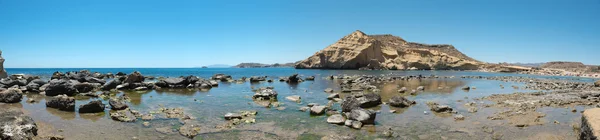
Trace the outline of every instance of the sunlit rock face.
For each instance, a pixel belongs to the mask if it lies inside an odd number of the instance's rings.
[[[7,78],[8,76],[6,70],[5,70],[3,65],[5,60],[1,55],[2,55],[2,51],[0,51],[0,78]]]
[[[426,70],[474,70],[479,68],[483,63],[467,56],[458,51],[451,45],[431,45],[409,42],[399,37],[391,35],[368,35],[358,30],[342,38],[335,43],[318,52],[312,56],[296,64],[296,68],[303,69],[376,69],[407,70],[411,69]]]

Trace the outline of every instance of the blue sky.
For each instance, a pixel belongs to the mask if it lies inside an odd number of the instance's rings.
[[[579,61],[588,64],[600,64],[600,0],[534,0],[530,1],[516,0],[395,0],[376,1],[352,0],[343,1],[323,0],[238,0],[201,1],[197,0],[84,0],[0,0],[0,48],[6,61],[4,66],[9,68],[52,67],[191,67],[215,64],[227,64],[232,65],[243,62],[280,63],[299,61],[306,58],[355,30],[360,30],[368,34],[393,34],[409,41],[433,44],[451,44],[467,55],[479,60],[489,62],[540,62],[561,60],[566,61]]]

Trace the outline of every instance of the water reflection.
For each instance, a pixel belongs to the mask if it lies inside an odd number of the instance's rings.
[[[72,112],[62,111],[57,109],[51,108],[46,107],[46,111],[55,116],[59,117],[63,120],[74,120],[76,117],[76,112]]]
[[[79,114],[80,117],[84,119],[89,120],[93,122],[95,122],[99,120],[104,117],[105,117],[106,113],[104,112],[100,112],[102,113],[91,113]]]
[[[151,90],[148,90],[144,91],[128,91],[123,93],[130,98],[130,100],[131,104],[136,105],[140,105],[142,103],[142,99],[143,95],[148,93],[152,92]]]

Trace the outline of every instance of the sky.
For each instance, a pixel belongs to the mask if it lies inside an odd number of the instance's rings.
[[[234,65],[242,62],[283,63],[299,61],[308,57],[356,30],[360,30],[368,34],[392,34],[403,38],[408,41],[432,44],[451,44],[470,57],[486,62],[521,62],[576,61],[600,66],[600,0],[394,0],[346,0],[342,1],[326,0],[114,0],[0,0],[0,47],[6,68],[74,68],[171,67],[185,68],[216,64]]]

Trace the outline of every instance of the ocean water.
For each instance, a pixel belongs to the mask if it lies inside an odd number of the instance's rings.
[[[461,76],[524,76],[554,79],[564,79],[591,82],[595,79],[566,77],[521,75],[515,74],[460,71],[369,71],[347,70],[300,70],[289,68],[134,68],[88,68],[91,72],[110,73],[140,71],[143,75],[159,77],[174,77],[192,75],[207,78],[217,73],[231,74],[234,79],[253,76],[268,76],[276,81],[272,83],[220,83],[219,87],[205,91],[187,90],[170,90],[135,92],[121,92],[131,98],[130,107],[143,113],[147,113],[162,107],[182,107],[186,113],[196,118],[195,122],[201,125],[201,133],[194,139],[317,139],[330,134],[357,136],[357,139],[370,139],[383,138],[382,133],[390,128],[398,137],[388,139],[491,139],[499,134],[505,139],[530,139],[548,135],[564,139],[576,139],[576,135],[572,130],[571,124],[580,121],[580,114],[565,114],[560,111],[568,112],[568,109],[544,109],[539,111],[551,114],[562,114],[558,116],[550,115],[546,117],[560,120],[562,124],[551,124],[519,128],[508,125],[502,120],[493,121],[486,118],[499,110],[490,108],[480,108],[477,113],[468,113],[464,104],[470,102],[483,103],[487,102],[474,99],[491,95],[532,91],[512,88],[500,88],[500,84],[510,87],[510,85],[523,86],[523,83],[459,78]],[[423,75],[454,76],[458,78],[400,81],[377,84],[384,102],[395,96],[403,96],[411,100],[415,100],[417,104],[407,108],[396,108],[385,105],[371,108],[378,111],[375,126],[364,126],[361,130],[326,123],[327,116],[312,116],[307,112],[301,112],[297,109],[310,103],[327,104],[328,93],[323,92],[327,87],[339,91],[340,81],[323,79],[329,75],[357,75]],[[131,123],[116,122],[110,119],[109,112],[94,114],[81,114],[74,112],[66,112],[44,107],[48,97],[29,93],[25,98],[36,98],[37,103],[27,103],[25,99],[21,103],[8,105],[11,107],[22,108],[41,126],[41,134],[60,134],[69,139],[187,139],[176,132],[168,133],[157,132],[156,128],[165,128],[176,129],[182,125],[178,120],[159,119],[150,121],[150,127],[144,127],[141,120]],[[255,110],[259,112],[255,124],[244,124],[230,130],[217,130],[215,127],[226,122],[222,116],[229,112],[237,112],[243,110]],[[285,109],[267,108],[254,103],[251,97],[253,88],[272,86],[279,93],[278,100]],[[464,121],[454,121],[452,116],[428,113],[429,109],[425,103],[431,101],[451,106],[468,119]],[[54,71],[78,71],[85,68],[54,69],[50,68],[31,69],[10,68],[6,69],[9,74],[25,74],[38,75],[48,80]],[[296,73],[305,76],[316,76],[315,81],[307,81],[293,85],[277,81],[278,77],[291,75]],[[414,89],[419,86],[425,86],[425,91],[416,95],[401,94],[397,92],[399,87]],[[108,102],[99,98],[77,97],[76,107],[92,100],[101,100],[107,104]],[[302,99],[301,103],[291,102],[284,98],[292,95],[299,95]],[[460,90],[464,86],[474,86],[478,88],[470,91]],[[494,133],[481,131],[485,127],[494,129]],[[340,109],[340,104],[336,103],[333,108]],[[342,97],[350,94],[341,94]],[[395,114],[389,111],[396,110]]]

